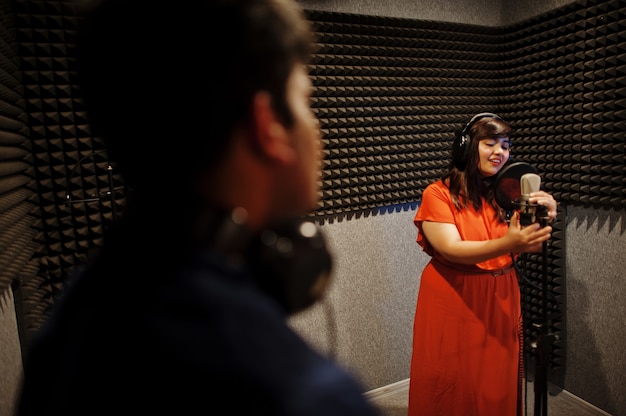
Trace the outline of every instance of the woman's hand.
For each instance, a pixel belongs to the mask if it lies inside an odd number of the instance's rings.
[[[535,223],[525,226],[521,226],[519,212],[515,211],[511,217],[509,228],[505,237],[513,246],[511,251],[520,253],[527,252],[538,252],[542,251],[542,243],[550,239],[551,237],[552,227],[548,225],[543,227],[541,227],[539,223]]]
[[[557,216],[557,204],[556,200],[552,196],[552,195],[544,191],[537,191],[529,194],[529,203],[533,204],[537,204],[546,207],[548,216],[548,223],[552,222]]]

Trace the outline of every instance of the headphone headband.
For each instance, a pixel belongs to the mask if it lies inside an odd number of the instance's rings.
[[[479,120],[483,118],[494,118],[500,120],[502,119],[497,115],[493,113],[485,112],[474,115],[468,122],[467,122],[463,129],[461,133],[461,135],[466,136],[473,125]]]

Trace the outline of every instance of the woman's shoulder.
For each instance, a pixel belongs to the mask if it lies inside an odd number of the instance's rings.
[[[442,193],[447,194],[449,194],[449,190],[448,188],[443,181],[444,180],[439,179],[429,184],[424,190],[424,194],[433,193],[438,194]]]

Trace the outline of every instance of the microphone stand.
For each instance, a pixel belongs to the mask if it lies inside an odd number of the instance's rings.
[[[548,301],[547,291],[548,289],[548,276],[547,265],[548,249],[547,251],[548,241],[542,242],[542,295],[541,299],[542,311],[542,322],[534,325],[539,328],[539,334],[535,347],[534,413],[534,416],[547,416],[548,380],[547,374],[552,343],[557,337],[549,332]],[[537,206],[537,210],[542,210],[539,216],[541,227],[545,227],[549,218],[547,214],[547,208],[542,206]]]
[[[116,222],[117,215],[115,195],[114,190],[113,173],[113,169],[110,163],[107,166],[107,174],[109,186],[109,193],[112,210],[112,220]]]
[[[530,189],[526,189],[527,185],[533,185],[535,181],[526,181],[523,185],[521,181],[525,174],[537,174],[537,170],[529,164],[522,162],[512,162],[499,171],[495,180],[495,199],[499,206],[505,210],[520,209],[520,224],[523,226],[538,222],[545,228],[549,219],[547,208],[536,204],[529,204],[527,200],[523,201],[522,194],[527,194]],[[548,273],[547,269],[548,253],[548,242],[544,241],[542,245],[542,282],[541,293],[542,312],[540,322],[532,324],[537,328],[539,334],[536,341],[530,344],[535,352],[535,411],[534,416],[547,416],[547,392],[548,388],[547,375],[550,356],[552,349],[552,341],[558,337],[549,333],[548,294]]]

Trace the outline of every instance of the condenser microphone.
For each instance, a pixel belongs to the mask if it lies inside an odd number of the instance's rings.
[[[534,173],[525,173],[520,178],[520,185],[521,191],[519,208],[520,210],[520,225],[525,226],[538,222],[537,208],[539,204],[531,204],[529,200],[531,192],[536,192],[540,190],[541,180],[540,176]]]

